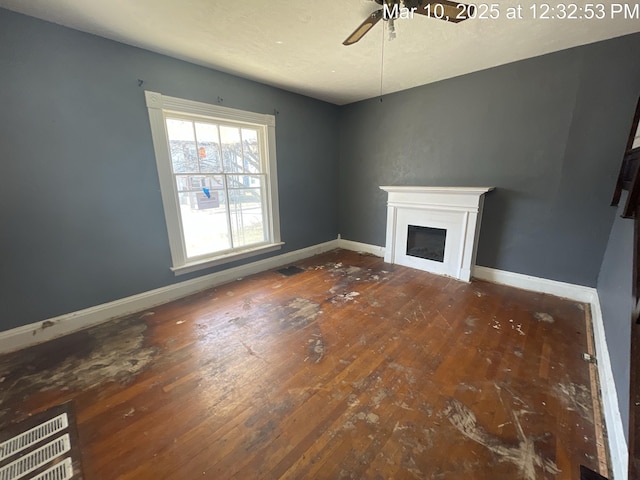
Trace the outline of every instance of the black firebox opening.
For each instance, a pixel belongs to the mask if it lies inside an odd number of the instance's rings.
[[[410,225],[408,226],[407,247],[407,255],[444,263],[444,255],[446,239],[446,229]]]

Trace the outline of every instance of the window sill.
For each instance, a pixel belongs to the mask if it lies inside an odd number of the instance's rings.
[[[172,267],[171,269],[176,276],[223,264],[242,259],[273,251],[280,249],[284,242],[279,242],[249,249],[235,252],[213,258],[210,258],[187,263],[177,267]]]

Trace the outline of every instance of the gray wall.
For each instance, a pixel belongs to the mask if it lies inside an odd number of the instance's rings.
[[[214,104],[219,96],[225,106],[270,114],[277,108],[277,157],[282,240],[287,243],[278,254],[337,238],[337,109],[339,107],[0,9],[0,233],[0,331],[128,296],[214,271],[175,277],[169,269],[171,261],[143,89]],[[138,79],[144,79],[143,87],[138,86]]]
[[[343,238],[378,245],[385,245],[386,193],[378,189],[378,185],[497,186],[497,190],[487,195],[478,252],[477,264],[499,269],[588,286],[595,286],[614,213],[609,204],[640,89],[640,34],[526,60],[394,94],[342,107],[340,131],[340,231]]]
[[[626,194],[621,200],[619,209],[613,224],[598,279],[597,288],[604,320],[605,332],[613,372],[615,381],[621,415],[627,441],[629,441],[629,404],[630,354],[631,319],[633,309],[632,288],[633,233],[634,229],[633,220],[620,218],[620,214],[626,200]]]
[[[0,9],[0,226],[0,331],[37,321],[216,271],[212,269],[176,278],[169,270],[170,256],[143,90],[212,103],[220,96],[226,106],[267,113],[277,110],[277,138],[282,234],[287,252],[332,239],[340,232],[347,239],[384,245],[385,197],[378,184],[493,185],[499,188],[488,195],[477,261],[480,265],[586,285],[595,285],[615,211],[608,205],[640,86],[640,35],[630,36],[503,66],[372,100],[339,107]]]

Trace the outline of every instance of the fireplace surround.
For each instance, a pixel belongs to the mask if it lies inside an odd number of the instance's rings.
[[[413,186],[381,186],[380,188],[388,193],[385,261],[452,277],[464,281],[469,281],[475,261],[478,237],[485,194],[495,187],[435,187]]]

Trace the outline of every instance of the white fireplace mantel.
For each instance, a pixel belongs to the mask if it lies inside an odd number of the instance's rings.
[[[472,267],[475,263],[478,236],[485,194],[495,187],[435,187],[413,186],[381,186],[380,188],[388,192],[387,225],[385,257],[386,262],[417,268],[434,273],[446,275],[465,281],[470,281]],[[446,240],[444,246],[444,257],[442,261],[435,261],[409,254],[407,246],[408,230],[409,226],[426,227],[446,230]]]

